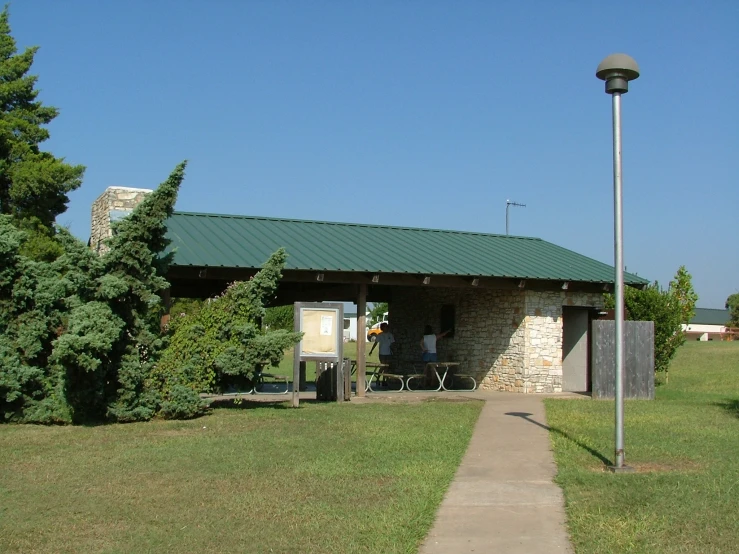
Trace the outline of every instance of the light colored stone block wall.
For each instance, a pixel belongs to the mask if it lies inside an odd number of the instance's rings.
[[[601,294],[507,290],[420,288],[396,289],[389,310],[389,323],[397,342],[396,353],[400,363],[409,368],[411,361],[421,361],[420,342],[425,324],[431,325],[439,333],[441,305],[450,304],[455,306],[455,337],[439,340],[437,348],[440,360],[460,361],[462,370],[475,376],[481,388],[529,393],[560,392],[562,385],[562,312],[564,305],[593,307],[600,308],[603,304]]]
[[[105,240],[112,236],[110,212],[117,211],[131,212],[151,190],[125,187],[108,187],[93,203],[91,217],[91,228],[90,245],[93,250],[102,254],[106,251]]]
[[[422,288],[396,289],[389,307],[389,324],[398,344],[399,358],[407,364],[411,360],[420,361],[422,353],[420,343],[425,325],[431,325],[437,333],[443,331],[440,327],[441,307],[445,304],[455,305],[455,337],[438,340],[437,348],[439,359],[461,362],[463,371],[473,374],[483,388],[494,388],[494,375],[491,368],[499,368],[502,373],[523,365],[525,336],[521,327],[524,318],[525,300],[524,293],[517,290],[505,290]]]
[[[522,392],[562,392],[562,383],[563,306],[574,306],[600,308],[604,306],[602,294],[561,291],[555,292],[526,291],[526,315],[524,323],[526,339],[526,357],[521,382]]]

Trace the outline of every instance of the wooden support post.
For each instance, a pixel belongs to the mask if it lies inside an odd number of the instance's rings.
[[[300,345],[296,344],[294,348],[293,373],[292,400],[292,407],[299,407],[300,374],[301,363],[305,368],[305,362],[301,362],[300,357]],[[297,303],[294,306],[294,330],[299,332],[300,326],[299,316],[300,318],[300,313]]]
[[[365,397],[366,371],[365,359],[366,355],[366,319],[365,315],[366,311],[367,284],[360,284],[357,300],[357,358],[356,381],[356,396],[361,397]]]

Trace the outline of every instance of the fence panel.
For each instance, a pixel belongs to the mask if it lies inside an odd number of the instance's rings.
[[[654,399],[654,324],[650,321],[624,321],[624,366],[625,370],[624,387],[624,399]],[[592,324],[592,397],[602,399],[615,398],[615,320],[594,320]]]

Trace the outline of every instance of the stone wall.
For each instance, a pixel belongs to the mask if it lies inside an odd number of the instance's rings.
[[[562,309],[564,305],[602,308],[602,295],[566,292],[542,292],[519,290],[451,289],[430,288],[396,289],[389,310],[389,323],[396,340],[396,356],[403,368],[408,369],[413,361],[419,361],[421,357],[420,343],[425,325],[431,325],[437,333],[443,331],[440,327],[440,314],[443,304],[455,305],[455,337],[441,339],[437,346],[439,359],[461,362],[464,371],[473,374],[481,388],[529,393],[562,391]]]
[[[521,376],[517,375],[513,383],[509,380],[505,380],[505,388],[496,387],[500,390],[509,390],[509,385],[519,392],[562,392],[563,306],[574,306],[603,308],[603,295],[563,291],[553,292],[526,291],[526,315],[524,323],[526,338],[526,356]]]
[[[123,217],[125,213],[133,210],[151,190],[125,187],[108,187],[94,202],[92,206],[90,246],[97,252],[102,253],[106,252],[105,240],[111,236],[111,221]]]

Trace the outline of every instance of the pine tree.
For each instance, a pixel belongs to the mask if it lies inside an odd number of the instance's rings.
[[[60,228],[52,239],[63,253],[51,262],[33,260],[21,253],[28,234],[13,225],[11,216],[0,215],[0,420],[45,423],[148,420],[157,410],[161,401],[158,392],[145,386],[164,344],[159,332],[160,292],[169,285],[164,278],[168,257],[162,254],[167,244],[165,221],[171,215],[185,168],[184,162],[124,220],[115,226],[115,234],[109,241],[110,251],[102,258],[65,230]]]
[[[59,114],[56,108],[43,105],[37,98],[39,92],[36,88],[37,76],[29,75],[38,47],[31,47],[18,55],[15,39],[10,35],[9,14],[7,5],[0,14],[0,214],[11,215],[15,225],[25,230],[29,235],[24,242],[24,252],[34,259],[52,259],[61,254],[60,246],[53,241],[55,218],[66,210],[68,199],[67,194],[80,186],[85,167],[78,165],[71,165],[47,152],[42,151],[39,145],[49,138],[49,132],[45,127]]]
[[[108,417],[120,421],[147,419],[156,411],[158,400],[155,394],[145,388],[146,381],[164,345],[160,334],[161,294],[169,285],[164,276],[172,254],[164,255],[167,244],[165,220],[172,214],[180,186],[184,178],[186,162],[182,162],[160,186],[140,203],[129,216],[115,224],[113,228],[114,235],[106,242],[109,249],[103,258],[106,277],[120,282],[121,292],[110,300],[111,309],[124,323],[126,330],[114,347],[120,359],[119,366],[115,369],[116,379],[109,380],[116,393],[110,392],[109,397],[114,400],[108,406]]]
[[[192,314],[174,315],[171,321],[171,340],[152,376],[151,386],[162,391],[162,416],[189,417],[197,415],[203,407],[182,402],[186,390],[192,393],[224,391],[231,386],[245,385],[247,389],[254,374],[266,363],[276,367],[283,357],[285,350],[298,342],[303,334],[282,329],[265,331],[260,324],[265,315],[265,306],[274,294],[286,259],[286,252],[281,248],[267,260],[260,271],[251,280],[232,283],[222,295],[207,301],[200,310]],[[195,410],[188,414],[188,406]]]

